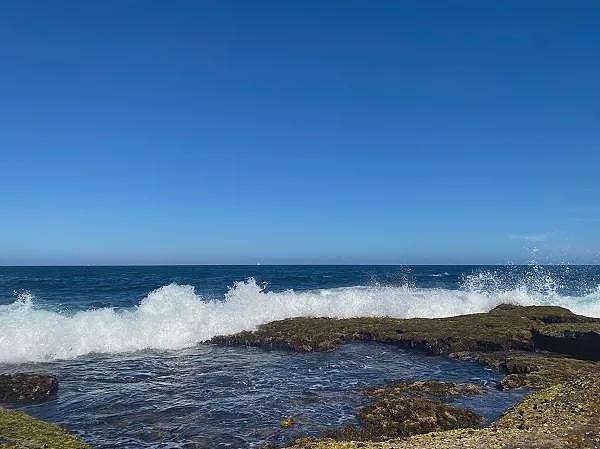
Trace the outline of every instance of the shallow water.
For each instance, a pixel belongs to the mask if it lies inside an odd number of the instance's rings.
[[[0,366],[1,371],[39,371],[57,374],[61,380],[57,399],[44,404],[21,407],[34,416],[65,425],[98,448],[257,448],[268,442],[284,443],[302,435],[318,435],[323,428],[356,423],[356,409],[370,401],[358,392],[363,387],[382,385],[396,380],[429,379],[476,383],[490,387],[485,395],[454,399],[450,402],[473,409],[492,421],[527,392],[503,392],[493,388],[500,377],[498,373],[477,364],[417,353],[382,344],[361,343],[346,345],[333,352],[304,354],[256,349],[201,345],[180,351],[132,353],[108,356],[96,355],[58,362]],[[291,429],[281,429],[278,421],[287,416],[294,416],[299,424]]]

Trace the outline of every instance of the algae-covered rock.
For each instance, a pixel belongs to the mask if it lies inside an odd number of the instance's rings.
[[[254,332],[244,332],[227,336],[218,336],[212,339],[212,343],[257,346],[268,348],[280,348],[303,352],[333,350],[345,342],[356,341],[373,341],[393,344],[408,348],[420,349],[436,354],[447,354],[465,351],[474,352],[482,352],[516,350],[532,351],[536,348],[532,332],[549,327],[560,325],[566,328],[570,326],[597,325],[600,320],[576,315],[564,308],[551,306],[533,306],[527,307],[504,305],[496,307],[491,312],[436,319],[415,318],[411,319],[371,318],[332,319],[324,318],[295,318],[272,322],[262,325]]]
[[[0,375],[0,403],[33,402],[40,402],[48,400],[52,398],[56,392],[58,387],[58,381],[56,377],[48,375],[25,373],[8,375]]]
[[[456,407],[432,400],[419,397],[406,397],[388,396],[372,405],[359,410],[360,428],[350,427],[326,432],[326,436],[332,437],[336,439],[377,441],[398,437],[405,437],[435,431],[478,426],[483,419],[480,415],[469,410]]]
[[[59,426],[38,420],[20,411],[11,410],[0,407],[0,449],[91,449],[91,447]]]
[[[483,387],[473,384],[459,384],[450,382],[434,381],[416,381],[414,382],[400,382],[382,387],[372,388],[363,390],[365,394],[374,397],[400,397],[407,394],[414,395],[423,395],[439,397],[446,397],[464,395],[476,395],[484,393]]]
[[[501,387],[505,389],[526,388],[532,388],[536,389],[549,387],[558,383],[564,382],[576,379],[584,375],[597,373],[600,374],[600,363],[562,357],[543,357],[519,356],[517,357],[508,357],[504,365],[504,369],[508,374],[501,380]]]

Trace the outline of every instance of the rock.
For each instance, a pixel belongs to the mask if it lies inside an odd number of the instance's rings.
[[[590,360],[600,360],[600,323],[581,323],[576,325],[560,323],[562,324],[543,326],[532,330],[533,342],[537,348],[569,355],[575,357]]]
[[[365,389],[364,393],[370,396],[377,397],[390,397],[394,396],[399,397],[409,394],[414,395],[441,397],[446,397],[464,395],[476,395],[484,393],[483,387],[473,384],[458,384],[450,382],[432,381],[416,381],[414,382],[401,382],[377,388]]]
[[[536,389],[545,388],[564,382],[579,378],[580,376],[590,374],[600,374],[600,363],[562,357],[517,356],[507,358],[504,366],[507,374],[501,381],[501,388],[505,389],[528,388]]]
[[[446,397],[458,395],[482,394],[483,388],[473,384],[457,384],[448,382],[432,381],[417,381],[415,382],[401,382],[382,387],[363,390],[364,394],[378,399],[373,405],[362,408],[359,412],[360,428],[348,426],[344,428],[328,431],[324,434],[338,440],[361,440],[378,441],[398,437],[403,437],[435,431],[477,426],[482,422],[483,417],[469,410],[456,407],[433,400],[427,397]]]
[[[345,342],[358,341],[372,341],[394,344],[402,347],[422,350],[436,354],[447,354],[461,352],[483,352],[516,350],[533,351],[536,346],[532,332],[539,332],[543,329],[556,327],[577,329],[583,326],[600,326],[600,320],[576,315],[566,309],[552,306],[531,306],[527,307],[507,305],[501,305],[487,313],[483,313],[436,319],[416,318],[412,319],[374,318],[331,319],[325,318],[295,318],[272,322],[262,325],[254,332],[244,332],[227,336],[218,336],[212,339],[212,343],[257,346],[268,348],[280,348],[302,352],[322,351],[333,350]]]
[[[56,377],[48,375],[23,373],[8,375],[0,375],[0,403],[37,402],[42,402],[51,399],[57,391],[58,385],[58,381]]]
[[[364,408],[359,412],[360,428],[350,427],[327,432],[324,435],[340,440],[358,440],[381,441],[392,438],[403,437],[437,431],[477,426],[482,422],[483,418],[475,412],[428,399],[417,397],[401,397],[391,396],[383,399],[370,406]]]

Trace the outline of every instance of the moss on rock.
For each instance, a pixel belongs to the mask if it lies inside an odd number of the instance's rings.
[[[60,426],[44,422],[36,419],[20,411],[7,409],[0,407],[0,449],[91,449],[91,447],[78,438],[72,435]]]

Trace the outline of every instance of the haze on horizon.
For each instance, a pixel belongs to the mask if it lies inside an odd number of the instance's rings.
[[[547,1],[365,2],[192,1],[156,2],[110,0],[99,2],[10,0],[0,5],[0,265],[104,264],[311,263],[600,263],[600,56],[600,3],[594,0],[570,2]]]

